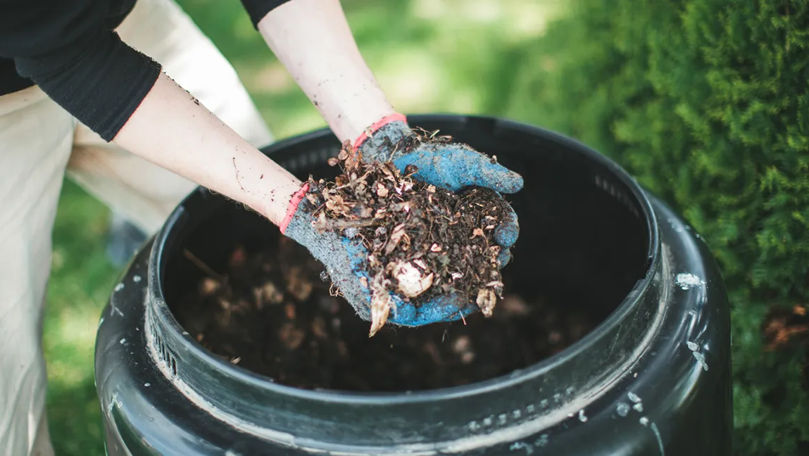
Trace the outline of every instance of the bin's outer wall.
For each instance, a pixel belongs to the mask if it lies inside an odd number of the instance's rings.
[[[577,414],[524,438],[470,450],[462,454],[559,454],[618,455],[625,454],[730,455],[731,407],[728,304],[719,273],[706,247],[682,220],[653,196],[651,200],[659,221],[664,254],[670,259],[671,276],[660,279],[675,281],[677,274],[691,274],[706,281],[696,286],[685,283],[672,289],[678,306],[670,306],[659,335],[630,371],[606,393]],[[326,451],[314,451],[272,443],[218,421],[205,411],[186,399],[155,366],[146,349],[143,325],[148,256],[151,244],[147,244],[134,259],[111,298],[100,323],[96,348],[96,380],[105,423],[108,454],[330,454]],[[493,404],[493,414],[489,418],[496,428],[503,421],[507,427],[510,418]],[[442,451],[439,443],[435,450],[417,454],[455,454]],[[384,453],[396,453],[396,442],[390,442]],[[619,412],[627,409],[626,417]]]

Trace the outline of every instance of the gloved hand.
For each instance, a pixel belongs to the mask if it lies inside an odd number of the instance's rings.
[[[336,231],[330,230],[320,230],[315,226],[314,207],[305,197],[310,188],[307,182],[292,198],[285,218],[280,225],[281,232],[307,248],[315,258],[324,264],[331,279],[337,286],[344,297],[352,306],[360,317],[366,320],[371,320],[372,279],[367,268],[367,252],[360,237],[352,239]],[[438,297],[417,307],[410,302],[405,302],[398,294],[387,292],[390,298],[391,312],[386,321],[406,326],[419,326],[435,322],[457,320],[477,310],[475,303],[464,303],[454,294]],[[372,320],[372,334],[382,326],[374,327]]]
[[[353,144],[354,149],[361,152],[362,161],[391,161],[405,175],[408,165],[415,165],[419,170],[412,176],[424,182],[454,191],[471,186],[486,187],[500,193],[515,193],[523,187],[523,178],[518,174],[496,163],[489,157],[461,143],[449,143],[433,140],[420,141],[408,125],[404,115],[396,113],[382,119],[367,129]],[[513,210],[495,230],[494,235],[495,240],[502,248],[499,258],[500,268],[504,267],[511,259],[510,249],[518,238],[519,230],[517,215]],[[417,145],[408,150],[404,150],[407,143]]]

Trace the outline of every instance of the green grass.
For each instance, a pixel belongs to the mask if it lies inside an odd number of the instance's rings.
[[[74,455],[103,454],[101,419],[93,381],[93,350],[96,325],[107,296],[115,280],[116,270],[105,257],[103,240],[107,225],[108,211],[103,205],[90,197],[73,183],[65,181],[54,229],[54,247],[51,278],[48,289],[46,315],[44,326],[44,344],[48,368],[49,386],[47,404],[51,431],[57,454]]]

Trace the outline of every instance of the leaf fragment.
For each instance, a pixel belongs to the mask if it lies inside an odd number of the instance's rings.
[[[371,326],[369,332],[369,338],[374,336],[386,323],[392,306],[392,300],[386,286],[386,280],[383,272],[379,272],[374,277],[371,284],[371,301],[370,305],[371,319]]]

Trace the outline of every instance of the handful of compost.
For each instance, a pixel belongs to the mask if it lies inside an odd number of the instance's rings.
[[[500,195],[490,188],[450,185],[439,179],[466,157],[481,163],[462,162],[469,172],[469,165],[520,181],[508,183],[519,190],[523,182],[519,176],[465,145],[450,142],[450,138],[408,130],[409,133],[389,142],[387,156],[394,160],[379,160],[375,150],[344,146],[337,158],[330,159],[330,165],[341,167],[342,172],[332,181],[309,179],[291,202],[290,221],[281,231],[309,249],[325,266],[333,282],[335,292],[343,295],[362,318],[371,321],[371,336],[387,322],[409,326],[456,320],[478,310],[487,316],[491,314],[503,287],[499,270],[510,260],[509,248],[516,240],[518,229],[516,214]],[[396,157],[420,153],[422,159],[396,164]],[[475,155],[453,154],[460,146]],[[418,149],[429,143],[431,158]]]

